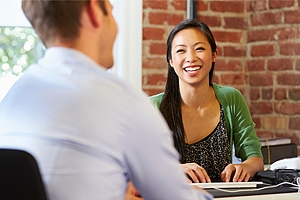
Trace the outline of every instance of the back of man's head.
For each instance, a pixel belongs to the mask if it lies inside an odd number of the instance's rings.
[[[22,8],[25,15],[40,38],[46,45],[49,42],[53,42],[58,37],[64,40],[73,40],[79,36],[79,32],[81,13],[82,9],[89,3],[89,0],[85,1],[75,0],[77,1],[60,0],[56,1],[50,0],[22,0]],[[99,5],[105,15],[107,14],[104,0],[99,0]]]

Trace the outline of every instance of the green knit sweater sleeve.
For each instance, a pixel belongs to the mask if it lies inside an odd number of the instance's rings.
[[[152,96],[150,96],[150,99],[155,107],[158,109],[160,109],[161,104],[164,93],[160,93]]]
[[[229,87],[214,85],[215,92],[224,110],[225,120],[226,120],[226,124],[230,138],[231,144],[234,143],[236,156],[242,159],[243,161],[251,157],[256,156],[262,157],[261,149],[261,145],[257,136],[255,129],[254,130],[255,125],[253,121],[248,107],[241,93],[237,90],[233,88]]]

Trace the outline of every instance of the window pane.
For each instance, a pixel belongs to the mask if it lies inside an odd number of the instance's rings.
[[[17,78],[18,76],[22,75],[25,70],[33,63],[37,61],[37,59],[41,57],[44,51],[42,44],[35,33],[32,28],[10,27],[0,27],[0,81],[0,101]]]

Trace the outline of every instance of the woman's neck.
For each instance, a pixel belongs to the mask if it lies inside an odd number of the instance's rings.
[[[199,108],[204,107],[208,104],[215,98],[216,98],[215,95],[213,88],[208,84],[198,86],[184,85],[179,84],[181,96],[182,101],[181,106],[185,107],[190,107]]]

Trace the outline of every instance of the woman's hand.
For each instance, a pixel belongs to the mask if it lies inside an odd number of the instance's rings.
[[[143,199],[140,195],[140,194],[136,188],[134,186],[132,182],[129,182],[128,185],[125,196],[125,200],[143,200]]]
[[[195,183],[207,183],[211,182],[211,181],[205,169],[197,164],[195,163],[184,163],[186,164],[181,164],[181,166],[185,174],[187,174],[190,179],[187,181],[191,182],[193,181]]]
[[[232,182],[240,182],[244,181],[245,182],[249,181],[250,177],[253,177],[258,171],[262,171],[264,168],[263,161],[261,157],[252,157],[240,164],[231,164],[227,165],[221,174],[221,180],[225,182],[229,182],[232,178]]]

